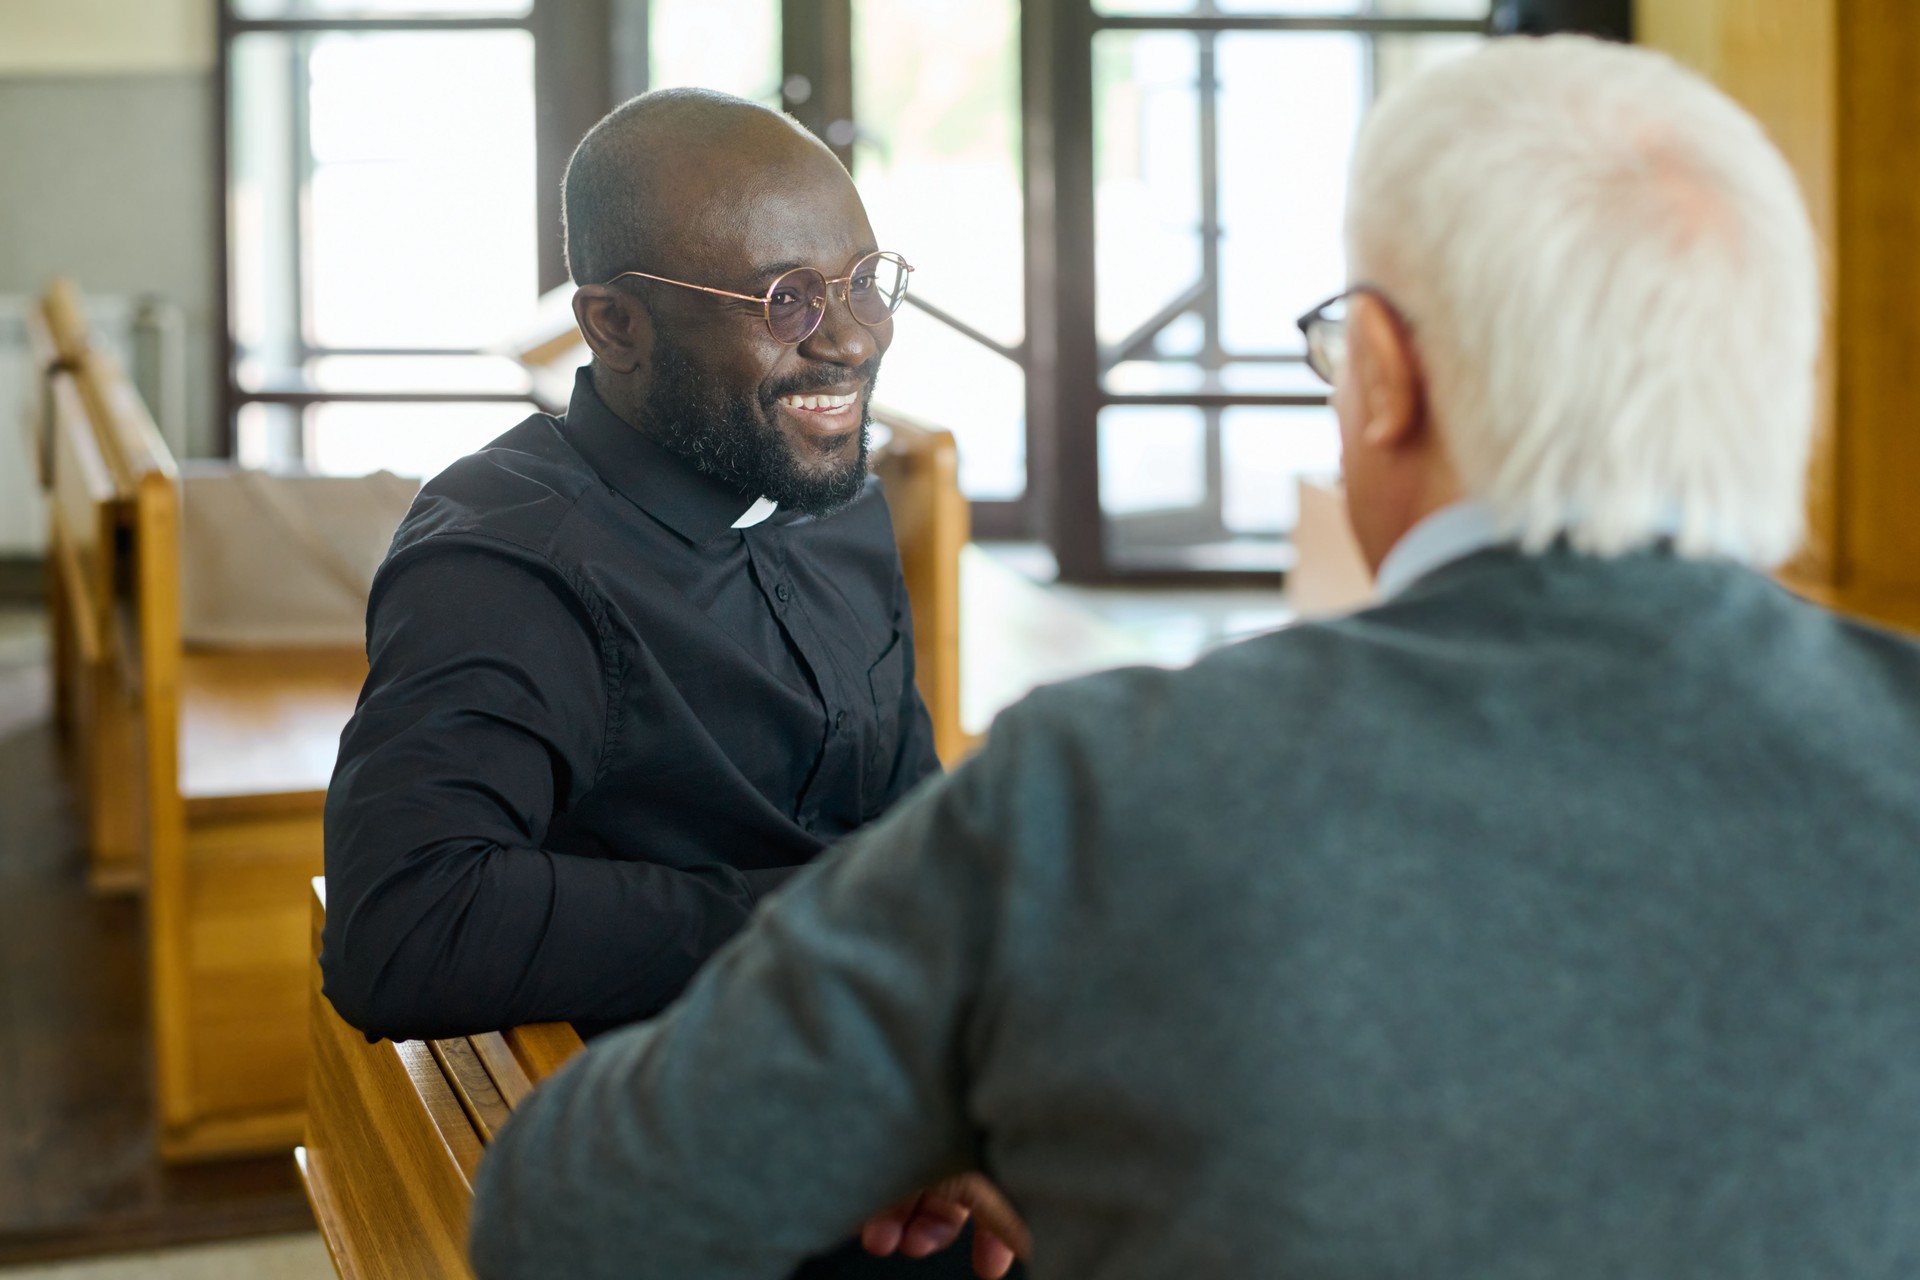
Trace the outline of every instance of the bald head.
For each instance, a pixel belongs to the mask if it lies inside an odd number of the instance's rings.
[[[758,495],[815,515],[827,514],[859,495],[865,478],[867,412],[874,380],[892,334],[892,318],[861,321],[849,300],[853,270],[880,248],[848,171],[828,149],[786,117],[742,99],[698,89],[674,89],[633,98],[595,126],[574,151],[565,182],[564,216],[575,317],[592,353],[593,390],[612,412],[750,500]],[[775,331],[769,310],[778,282],[802,268],[847,287],[814,312],[815,328],[791,342]]]
[[[829,166],[845,174],[830,150],[789,118],[751,101],[704,88],[671,88],[639,95],[618,107],[587,132],[570,159],[564,180],[563,231],[569,273],[577,285],[598,282],[649,263],[659,266],[685,227],[713,217],[726,218],[726,205],[790,172]]]

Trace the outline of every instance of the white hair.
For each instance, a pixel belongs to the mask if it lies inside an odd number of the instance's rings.
[[[1364,125],[1352,173],[1346,237],[1355,280],[1377,285],[1404,315],[1425,368],[1433,417],[1468,493],[1491,504],[1507,532],[1535,551],[1563,536],[1580,551],[1612,556],[1670,535],[1683,556],[1727,555],[1770,567],[1791,555],[1803,533],[1803,487],[1813,428],[1821,308],[1815,235],[1791,170],[1757,123],[1720,92],[1660,54],[1576,37],[1501,40],[1429,72],[1384,97]]]

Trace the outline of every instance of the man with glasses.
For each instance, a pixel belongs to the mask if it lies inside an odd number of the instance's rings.
[[[878,244],[847,172],[825,147],[783,116],[727,95],[683,89],[644,95],[613,112],[580,142],[565,179],[566,242],[577,321],[593,353],[563,418],[536,415],[429,482],[395,538],[369,602],[369,681],[342,745],[326,809],[325,991],[341,1015],[372,1037],[438,1037],[565,1019],[589,1033],[658,1012],[778,883],[938,769],[927,713],[916,691],[909,607],[885,501],[867,469],[870,398],[911,268]]]
[[[1278,1277],[1885,1277],[1920,1269],[1920,647],[1797,601],[1764,575],[1799,539],[1821,324],[1815,239],[1790,171],[1755,123],[1705,83],[1649,52],[1562,38],[1497,41],[1385,96],[1359,139],[1347,208],[1352,289],[1305,320],[1313,366],[1333,383],[1352,521],[1383,598],[1377,608],[1230,646],[1183,671],[1121,671],[1041,691],[999,719],[983,752],[789,884],[663,1017],[599,1043],[517,1110],[479,1172],[472,1254],[481,1276],[767,1278],[887,1197],[948,1171],[985,1168],[1030,1225],[1033,1275],[1077,1280]]]
[[[396,538],[369,605],[370,681],[343,742],[326,818],[330,908],[323,965],[335,1007],[369,1034],[402,1038],[463,1033],[555,1018],[610,1025],[656,1012],[772,886],[936,769],[927,714],[915,690],[909,612],[884,501],[866,469],[870,397],[909,271],[900,255],[879,250],[847,173],[825,148],[772,111],[721,95],[679,90],[634,99],[582,140],[566,177],[567,247],[579,324],[593,352],[564,419],[536,416],[429,482]]]

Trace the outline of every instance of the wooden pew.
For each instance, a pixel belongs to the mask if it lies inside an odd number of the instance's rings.
[[[125,584],[130,574],[123,528],[125,480],[118,453],[100,436],[76,374],[56,365],[47,387],[50,522],[48,603],[54,642],[56,702],[66,755],[66,771],[80,806],[91,886],[104,891],[135,889],[142,883],[144,825],[137,698],[137,656],[130,631]]]
[[[970,536],[970,507],[958,488],[956,444],[950,432],[923,424],[897,412],[876,407],[873,418],[890,436],[874,453],[872,464],[886,491],[914,620],[916,682],[930,713],[938,755],[945,767],[953,768],[977,744],[962,726],[960,660],[961,558]]]
[[[144,812],[150,1000],[163,1157],[182,1160],[291,1148],[302,1134],[306,1039],[306,884],[322,860],[321,811],[340,732],[351,713],[367,668],[359,650],[186,652],[181,641],[179,495],[174,463],[130,383],[105,355],[88,351],[55,393],[78,396],[105,447],[120,459],[128,496],[123,557],[131,562],[129,607],[111,611],[130,622],[115,650],[133,659],[141,770],[137,812]],[[109,485],[92,489],[102,530],[112,522],[104,507]]]
[[[49,381],[53,373],[64,366],[53,327],[48,320],[48,300],[43,298],[25,310],[24,323],[28,363],[22,421],[39,484],[44,492],[50,490],[52,481],[51,464],[52,429]]]
[[[61,361],[69,366],[75,365],[90,347],[90,325],[80,290],[71,278],[59,277],[52,282],[40,303],[40,309]]]
[[[52,495],[54,429],[50,381],[62,365],[40,302],[25,309],[24,323],[27,366],[24,377],[25,393],[21,406],[21,422],[36,483],[44,495]],[[48,546],[50,551],[44,578],[44,597],[51,642],[50,646],[54,723],[63,743],[70,742],[72,727],[72,672],[74,639],[66,630],[66,605],[57,561],[51,555],[52,533],[50,516]]]
[[[566,1023],[447,1040],[371,1043],[340,1019],[323,995],[318,960],[326,907],[324,878],[312,880],[310,985],[312,1053],[306,1141],[294,1156],[334,1265],[344,1280],[383,1276],[468,1277],[465,1244],[474,1177],[484,1148],[534,1085],[550,1076],[583,1046]]]

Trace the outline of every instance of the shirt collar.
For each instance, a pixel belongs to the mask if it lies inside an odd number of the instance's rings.
[[[1464,500],[1445,506],[1423,518],[1394,545],[1376,574],[1376,596],[1382,602],[1393,598],[1419,579],[1445,565],[1508,540],[1491,506],[1478,500]]]
[[[743,529],[752,527],[765,521],[777,511],[778,505],[772,498],[761,496],[746,511],[734,521],[731,527],[735,529]]]
[[[562,431],[603,481],[627,499],[692,542],[705,543],[732,529],[759,523],[775,511],[770,499],[752,499],[721,479],[702,472],[613,413],[594,390],[590,366],[579,368]]]

